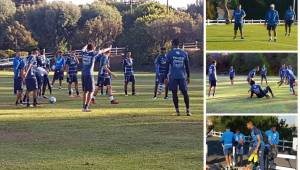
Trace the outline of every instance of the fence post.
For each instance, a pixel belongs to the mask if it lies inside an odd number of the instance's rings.
[[[285,140],[283,138],[283,152],[285,149],[285,145],[284,147]]]
[[[198,41],[195,42],[196,46],[196,49],[198,49]]]

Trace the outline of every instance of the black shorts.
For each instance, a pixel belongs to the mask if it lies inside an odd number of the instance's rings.
[[[243,24],[241,23],[234,23],[234,30],[242,30],[243,28]]]
[[[62,70],[55,70],[54,75],[54,80],[63,80],[64,76],[64,71]]]
[[[124,77],[124,81],[127,82],[133,82],[134,84],[135,80],[135,76],[133,75],[125,75]]]
[[[167,74],[162,73],[158,75],[158,79],[160,84],[164,84],[165,80],[168,78],[167,75]]]
[[[71,84],[72,83],[78,83],[78,81],[77,74],[70,74],[72,75],[69,74],[67,78],[67,83]]]
[[[266,75],[261,75],[261,79],[267,79]]]
[[[14,78],[14,94],[18,93],[16,92],[18,91],[22,91],[23,90],[22,85],[22,78],[20,77],[16,78]]]
[[[99,76],[98,79],[97,84],[95,85],[100,86],[106,86],[111,85],[111,77],[105,77]]]
[[[267,30],[276,30],[277,25],[267,25]]]
[[[290,27],[294,22],[293,20],[286,20],[285,23],[287,25]]]
[[[210,80],[209,82],[211,87],[216,87],[216,85],[217,81],[215,80]]]
[[[94,85],[94,79],[93,75],[82,75],[82,88],[84,92],[94,92],[95,88]]]
[[[38,89],[38,83],[36,77],[31,77],[33,78],[29,78],[25,79],[25,82],[27,91],[33,91]]]
[[[230,80],[233,80],[234,78],[234,76],[230,76]]]
[[[188,89],[187,84],[187,80],[185,79],[176,79],[170,78],[169,83],[169,90],[173,91],[178,90],[178,86],[180,90],[183,91],[187,91]]]

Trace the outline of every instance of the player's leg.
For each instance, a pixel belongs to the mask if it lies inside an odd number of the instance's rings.
[[[72,84],[71,77],[69,77],[68,84],[68,92],[69,96],[72,96]]]
[[[170,78],[169,81],[169,90],[173,91],[172,92],[172,95],[173,103],[176,113],[177,116],[180,116],[180,114],[178,100],[178,91],[179,81],[176,79],[174,79]]]
[[[271,94],[273,98],[274,96],[274,94],[271,88],[269,87],[271,86],[267,86],[266,89],[268,94],[269,91]]]
[[[237,35],[237,30],[238,28],[237,23],[234,23],[234,35],[233,39],[235,40]]]
[[[110,99],[111,104],[119,104],[119,102],[115,99],[114,98],[112,91],[111,78],[105,78],[105,84],[103,85],[107,85],[108,91],[109,101]]]
[[[291,21],[288,26],[289,31],[288,36],[292,35],[291,34],[291,29],[293,22]]]
[[[285,36],[287,36],[288,32],[288,24],[286,20],[285,22]]]
[[[293,95],[296,95],[295,91],[294,86],[295,81],[291,81],[289,82],[290,84],[290,89]]]
[[[157,94],[158,86],[159,83],[156,79],[154,89],[154,94],[153,99],[156,99],[157,98]]]
[[[184,79],[180,79],[179,82],[179,88],[181,91],[182,95],[183,95],[186,108],[186,112],[187,116],[191,116],[192,115],[190,111],[190,107],[189,98],[188,92],[187,81]]]
[[[276,43],[277,39],[277,33],[276,26],[273,27],[274,40]]]
[[[33,94],[32,92],[33,98],[33,106],[36,107],[37,105],[37,97],[38,89],[33,90]]]
[[[241,39],[244,39],[243,32],[243,24],[241,24],[240,23],[239,28]]]
[[[54,71],[54,76],[53,76],[51,85],[53,86],[57,78],[57,71]]]
[[[73,84],[75,84],[75,88],[77,97],[79,97],[80,96],[79,91],[78,85],[78,81],[77,81]]]
[[[269,25],[267,25],[268,34],[269,38],[269,41],[272,41],[271,26]]]
[[[124,90],[125,96],[128,96],[128,83],[129,83],[126,79],[124,82]]]
[[[265,169],[264,166],[265,168],[264,163],[265,163],[264,160],[264,147],[261,147],[259,151],[258,150],[258,154],[259,162],[260,170],[264,170]]]
[[[102,97],[104,94],[104,86],[102,85],[100,85],[100,93]],[[106,93],[107,95],[107,92]]]
[[[133,75],[131,76],[132,88],[132,95],[136,95],[135,82],[136,84],[135,77],[134,75]]]
[[[168,92],[169,90],[168,83],[164,83],[165,85],[165,95],[164,99],[168,99]],[[165,79],[164,78],[164,80],[165,80]]]
[[[265,81],[268,86],[268,83],[267,76],[264,76]]]
[[[212,86],[210,85],[209,87],[208,96],[209,98],[211,94],[211,90]]]

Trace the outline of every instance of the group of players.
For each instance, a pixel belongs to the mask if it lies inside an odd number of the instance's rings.
[[[252,98],[254,94],[259,98],[263,98],[264,97],[268,98],[271,97],[267,94],[270,93],[273,98],[274,94],[271,88],[268,84],[267,75],[267,68],[264,64],[262,67],[258,66],[250,71],[247,77],[247,81],[250,86],[250,90],[247,92],[250,92],[250,98]],[[290,91],[293,95],[297,95],[295,91],[296,81],[296,77],[293,71],[293,69],[291,65],[286,66],[286,64],[283,64],[280,69],[279,72],[280,81],[277,83],[280,87],[283,84],[289,84]],[[209,86],[208,97],[210,97],[212,92],[212,96],[215,96],[216,89],[217,83],[217,74],[216,67],[217,63],[214,59],[209,67],[208,72],[209,82]],[[231,85],[234,85],[235,74],[235,70],[233,66],[231,66],[229,70],[229,77]],[[261,79],[261,85],[257,85],[254,79],[258,72],[259,74],[260,72]],[[262,85],[263,85],[264,80],[266,84],[267,85],[263,90],[261,86]]]
[[[90,112],[89,106],[96,103],[96,96],[100,90],[102,96],[103,94],[103,88],[106,87],[106,92],[112,105],[120,103],[114,98],[112,91],[112,77],[116,78],[117,76],[111,71],[110,64],[111,48],[107,48],[100,50],[95,50],[94,45],[88,44],[81,49],[78,56],[78,51],[72,51],[67,54],[63,54],[60,50],[56,54],[54,63],[51,68],[50,60],[45,55],[45,50],[40,50],[36,48],[31,51],[29,56],[24,59],[21,57],[19,52],[16,53],[13,61],[14,73],[14,92],[17,96],[15,105],[26,104],[27,107],[31,107],[29,97],[32,93],[33,103],[33,108],[38,105],[37,99],[42,97],[46,98],[45,93],[47,85],[51,96],[52,92],[52,87],[55,83],[56,80],[59,80],[59,89],[61,89],[65,70],[67,73],[67,77],[69,96],[73,97],[72,87],[73,83],[75,88],[77,97],[82,97],[83,101],[82,112]],[[187,116],[191,116],[189,105],[188,84],[190,81],[190,74],[189,61],[187,53],[179,48],[179,40],[175,38],[172,42],[172,48],[168,53],[165,48],[161,48],[160,55],[155,59],[156,73],[156,78],[155,82],[154,95],[153,99],[157,99],[157,93],[161,93],[163,85],[165,88],[165,99],[168,99],[168,90],[172,90],[172,96],[175,109],[177,115],[180,116],[177,91],[178,93],[178,87],[183,96],[186,107],[186,112]],[[124,92],[126,96],[128,96],[127,87],[130,82],[132,83],[132,96],[136,95],[135,85],[136,81],[133,68],[133,59],[130,51],[127,50],[125,55],[122,60],[124,75]],[[80,96],[78,84],[78,72],[80,66],[81,68],[81,77],[83,96]],[[95,84],[93,75],[95,63],[99,66],[97,83]],[[52,69],[54,73],[53,79],[51,85],[50,83],[48,74]],[[26,84],[26,91],[23,95],[23,84]]]
[[[279,14],[277,10],[275,10],[275,5],[271,3],[270,8],[266,13],[265,18],[265,26],[267,27],[269,39],[270,43],[273,39],[275,43],[277,40],[277,33],[276,28],[279,23]],[[244,39],[243,31],[244,19],[246,16],[246,12],[242,9],[242,5],[240,3],[234,11],[233,14],[232,19],[234,19],[234,35],[233,39],[235,40],[237,36],[237,31],[239,30],[241,38],[242,39]],[[288,10],[285,13],[284,19],[285,23],[285,36],[290,36],[291,34],[291,28],[293,23],[294,23],[296,16],[292,6],[290,6]],[[272,37],[272,33],[273,31],[273,35]]]
[[[241,133],[239,129],[236,130],[236,134],[231,131],[229,126],[227,126],[225,131],[221,137],[220,141],[223,147],[224,154],[226,162],[227,168],[228,170],[233,169],[233,164],[232,155],[234,155],[234,159],[237,167],[244,167],[245,170],[260,169],[260,170],[275,169],[274,159],[277,157],[277,153],[278,151],[277,146],[279,143],[279,138],[280,136],[277,130],[276,126],[274,126],[270,129],[264,132],[255,126],[251,120],[247,122],[247,127],[250,131],[250,137],[246,141],[245,134]],[[245,151],[245,146],[246,142],[250,145],[248,155],[248,165],[243,164],[244,157]],[[233,147],[235,147],[234,154],[233,153]]]

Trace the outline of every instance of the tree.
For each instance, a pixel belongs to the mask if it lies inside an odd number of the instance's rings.
[[[15,4],[10,0],[0,0],[0,24],[2,24],[7,21],[15,15],[16,9]]]

